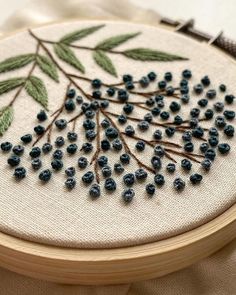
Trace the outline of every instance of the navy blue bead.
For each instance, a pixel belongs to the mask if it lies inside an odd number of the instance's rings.
[[[192,137],[192,133],[189,131],[185,131],[182,135],[182,140],[186,142],[191,141]]]
[[[107,92],[108,96],[112,97],[113,95],[114,97],[115,92],[115,88],[109,87],[111,88],[108,88],[106,92]]]
[[[160,114],[161,110],[158,108],[156,107],[152,109],[151,112],[153,116],[158,116]]]
[[[74,98],[76,94],[76,93],[75,89],[69,89],[67,93],[67,97],[70,98]]]
[[[137,180],[145,180],[146,179],[148,175],[146,171],[144,169],[140,168],[139,169],[135,171],[135,176]]]
[[[163,90],[164,89],[165,89],[167,84],[166,81],[159,81],[158,84],[159,89]]]
[[[111,145],[109,141],[105,139],[106,140],[102,140],[101,143],[101,149],[104,151],[108,151],[110,149]]]
[[[218,146],[218,151],[222,154],[228,154],[230,150],[230,145],[226,143],[220,143]]]
[[[188,94],[189,92],[189,87],[187,86],[182,86],[180,89],[180,93],[183,94]]]
[[[165,155],[165,151],[163,147],[159,145],[157,145],[154,147],[154,151],[155,155],[160,156],[158,157],[163,157]]]
[[[129,164],[130,162],[130,156],[127,154],[123,154],[120,156],[120,160],[122,164]]]
[[[172,112],[177,112],[181,109],[181,105],[178,103],[174,101],[172,101],[169,107]]]
[[[20,145],[15,145],[17,146],[14,146],[12,150],[14,154],[15,154],[19,156],[23,154],[24,152],[24,147]]]
[[[9,152],[12,148],[12,144],[9,142],[5,142],[1,143],[1,150],[5,152]]]
[[[127,90],[131,90],[135,88],[135,87],[132,81],[128,81],[125,85],[125,86]]]
[[[94,173],[91,171],[89,171],[85,173],[82,177],[82,181],[87,184],[89,184],[93,182],[94,178]]]
[[[78,148],[79,147],[75,144],[69,144],[71,145],[67,146],[67,153],[71,154],[75,154]]]
[[[188,86],[188,80],[184,79],[182,79],[179,84],[182,88],[183,87]]]
[[[218,136],[219,134],[218,130],[214,127],[211,127],[209,130],[209,135],[212,136]]]
[[[48,182],[51,178],[52,174],[50,170],[49,169],[42,171],[39,175],[39,179],[44,182]]]
[[[71,190],[76,186],[76,182],[75,178],[71,177],[70,177],[65,181],[65,185],[67,189]]]
[[[105,109],[108,108],[109,104],[109,101],[107,100],[103,100],[103,102],[102,100],[100,104],[101,108]]]
[[[208,160],[214,161],[214,160],[216,156],[216,154],[214,150],[212,149],[208,149],[205,153],[205,158],[210,159]]]
[[[93,145],[90,143],[83,143],[81,150],[82,150],[86,153],[88,153],[92,151],[93,149]]]
[[[147,183],[145,190],[146,188],[146,191],[149,196],[153,196],[155,193],[155,191],[156,189],[154,184],[149,183],[148,185]]]
[[[154,169],[158,170],[161,169],[162,165],[162,163],[160,157],[156,156],[153,156],[151,159],[151,163]]]
[[[160,130],[155,130],[153,134],[153,138],[156,140],[161,140],[162,138],[162,131]]]
[[[160,117],[164,120],[165,120],[169,119],[170,115],[167,111],[164,111],[160,113]]]
[[[207,171],[209,171],[211,167],[212,163],[209,159],[204,159],[201,163],[202,168]]]
[[[122,150],[123,146],[122,142],[120,141],[122,140],[116,139],[112,142],[112,146],[114,150],[118,151]]]
[[[175,90],[172,86],[168,86],[166,89],[166,95],[168,96],[172,96],[174,94]]]
[[[124,172],[124,167],[119,163],[115,163],[114,166],[114,170],[116,173],[120,173],[119,174]]]
[[[31,161],[31,165],[34,170],[36,170],[40,169],[42,165],[42,161],[39,159],[34,159]]]
[[[21,161],[19,156],[15,155],[13,155],[9,158],[8,159],[7,161],[8,163],[11,167],[15,167],[15,166],[19,165],[20,161]]]
[[[53,156],[54,159],[62,159],[63,157],[63,152],[60,150],[58,149],[54,151]]]
[[[62,136],[58,136],[60,137],[57,137],[55,141],[55,145],[58,147],[62,147],[65,143],[65,141],[63,137]]]
[[[96,199],[96,198],[100,197],[101,193],[101,190],[99,185],[98,184],[94,184],[90,187],[89,194],[92,199]]]
[[[68,132],[67,135],[67,139],[71,142],[75,142],[76,141],[78,137],[77,133],[73,132]]]
[[[132,186],[133,185],[135,181],[135,177],[134,174],[130,173],[129,173],[125,175],[124,174],[123,179],[124,183],[128,186]]]
[[[125,203],[130,203],[133,199],[135,195],[135,194],[134,190],[130,188],[131,189],[128,189],[124,191],[123,190],[122,197]]]
[[[184,180],[183,180],[180,178],[176,178],[173,183],[174,187],[177,191],[180,191],[184,189],[185,188],[185,184]]]
[[[26,169],[23,167],[19,167],[15,169],[14,174],[15,178],[18,180],[20,180],[26,177]]]
[[[105,129],[109,127],[110,125],[110,121],[106,118],[101,122],[101,126]],[[90,128],[88,129],[92,129],[94,128]],[[94,126],[95,128],[95,123]]]
[[[194,144],[191,142],[187,142],[186,144],[185,142],[184,149],[185,151],[189,152],[193,152],[194,148]]]
[[[199,126],[199,127],[194,128],[192,131],[193,138],[194,137],[199,138],[203,137],[204,133],[204,132],[203,128]]]
[[[112,173],[112,170],[110,166],[106,165],[103,167],[102,168],[102,173],[104,177],[110,177]]]
[[[37,118],[39,122],[43,122],[43,121],[47,120],[47,115],[45,111],[43,110],[42,110],[37,114]]]
[[[125,131],[126,135],[131,136],[135,134],[135,132],[134,128],[130,125],[128,125],[125,129]]]
[[[175,133],[176,129],[173,127],[169,127],[165,129],[165,132],[168,137],[172,137]]]
[[[62,160],[56,159],[54,159],[51,163],[52,168],[57,171],[61,170],[63,166],[63,164]]]
[[[150,81],[149,81],[148,77],[143,76],[139,81],[139,83],[141,86],[142,87],[147,87],[148,86]]]
[[[31,142],[32,140],[32,135],[30,134],[25,134],[27,135],[23,135],[21,138],[21,141],[26,144]]]
[[[64,106],[67,111],[70,112],[74,111],[76,107],[75,102],[71,99],[67,99]]]
[[[209,143],[211,147],[216,147],[217,146],[219,142],[218,137],[214,136],[211,136],[208,140]]]
[[[41,154],[41,149],[38,147],[33,147],[30,152],[29,154],[31,158],[38,158]]]
[[[104,188],[109,191],[111,191],[111,192],[116,190],[116,184],[115,180],[111,178],[107,178],[105,181]]]
[[[232,104],[234,102],[235,96],[233,95],[226,95],[225,98],[225,102],[229,104]]]
[[[150,107],[154,106],[155,102],[156,101],[152,98],[150,98],[146,100],[146,105]]]
[[[151,113],[147,113],[146,115],[145,113],[144,120],[145,121],[146,121],[150,123],[151,121],[152,123],[153,117]]]
[[[128,92],[124,89],[119,89],[118,92],[118,100],[122,102],[126,102],[128,100],[129,96]]]
[[[108,162],[108,158],[105,156],[100,156],[97,160],[98,165],[101,167],[102,167],[106,166]]]
[[[81,156],[78,160],[78,167],[82,169],[86,168],[88,164],[88,162],[87,158],[82,156],[82,158]]]
[[[223,113],[226,119],[231,120],[235,118],[235,112],[234,111],[226,110],[225,109],[224,113]]]
[[[224,133],[229,137],[233,137],[234,136],[234,132],[235,130],[233,126],[231,125],[226,125],[224,128]]]
[[[157,76],[155,72],[151,72],[149,73],[148,73],[147,77],[148,77],[150,81],[154,81],[155,80]]]
[[[170,173],[174,173],[176,169],[176,165],[173,163],[168,163],[166,167],[166,170]]]
[[[187,69],[183,71],[182,74],[183,78],[188,79],[190,79],[192,76],[192,74],[190,70]]]
[[[188,94],[183,94],[181,97],[181,101],[185,104],[187,104],[189,102],[190,98]]]
[[[201,149],[199,150],[203,153],[205,153],[209,148],[209,144],[207,143],[202,143],[199,148]]]
[[[127,117],[125,115],[121,114],[120,116],[119,114],[118,121],[120,124],[125,124],[127,121]]]
[[[60,120],[56,120],[55,123],[56,127],[60,130],[62,130],[66,128],[67,126],[67,121],[64,119],[58,119]]]
[[[124,113],[129,114],[131,114],[133,112],[134,106],[132,104],[128,104],[128,103],[124,105],[123,108]]]
[[[65,170],[65,174],[69,177],[73,177],[74,176],[76,172],[74,167],[70,167]]]
[[[214,109],[218,112],[222,112],[224,108],[224,104],[222,102],[218,102],[214,104]]]
[[[52,149],[52,145],[50,143],[46,143],[42,146],[42,150],[44,154],[45,154],[49,153]]]
[[[117,129],[116,129],[113,127],[108,127],[105,132],[106,137],[109,139],[114,139],[118,137],[118,133]]]
[[[192,174],[190,177],[190,180],[192,184],[199,184],[202,180],[203,177],[201,177],[203,176],[197,173],[194,173],[196,174]]]
[[[160,186],[164,185],[165,181],[164,176],[161,174],[156,174],[154,177],[154,181],[156,185]]]
[[[39,125],[38,125],[34,127],[34,130],[37,135],[41,135],[45,132],[45,128],[43,126]]]
[[[92,80],[91,84],[93,88],[100,88],[102,84],[101,80],[99,79],[96,79]]]
[[[95,114],[96,113],[92,110],[88,110],[86,111],[85,112],[85,117],[89,119],[90,119],[94,118]]]
[[[95,139],[97,135],[97,133],[93,130],[88,130],[85,132],[85,136],[87,140],[91,141]]]
[[[189,171],[190,171],[192,167],[192,163],[187,159],[183,159],[181,162],[181,166],[184,170]]]

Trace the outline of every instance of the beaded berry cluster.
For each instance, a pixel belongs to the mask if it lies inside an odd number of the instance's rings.
[[[191,82],[192,74],[191,70],[184,70],[178,84],[173,87],[172,82],[173,77],[171,72],[166,72],[162,78],[153,71],[135,81],[131,74],[124,74],[121,82],[114,84],[105,83],[98,78],[94,79],[65,72],[42,41],[31,33],[46,53],[51,62],[63,73],[68,82],[66,92],[61,106],[49,116],[44,109],[37,114],[38,125],[34,127],[34,132],[20,136],[22,144],[14,146],[9,142],[1,142],[1,148],[4,153],[12,152],[7,161],[10,166],[15,168],[14,175],[17,180],[23,179],[27,174],[26,168],[20,166],[21,158],[25,151],[25,145],[32,146],[29,153],[32,167],[37,172],[40,182],[47,183],[56,171],[64,171],[66,178],[65,185],[70,191],[76,187],[78,170],[83,171],[80,177],[83,183],[88,186],[89,195],[94,199],[100,197],[102,185],[107,192],[114,192],[117,188],[117,178],[122,177],[125,188],[122,193],[122,197],[125,203],[130,203],[136,194],[132,186],[136,183],[144,183],[146,193],[150,196],[154,195],[157,189],[165,184],[165,178],[163,171],[173,176],[173,188],[178,191],[182,191],[186,185],[186,179],[174,176],[177,169],[189,175],[189,182],[194,185],[199,184],[203,178],[201,173],[192,173],[192,167],[193,163],[200,165],[202,171],[209,171],[217,154],[226,155],[230,152],[230,145],[225,142],[219,142],[222,135],[228,139],[234,136],[234,127],[229,123],[235,119],[235,112],[228,107],[234,103],[235,97],[231,94],[226,94],[226,86],[222,83],[217,90],[211,88],[211,82],[209,77],[205,76],[194,86]],[[186,108],[192,97],[192,93],[200,98],[196,101],[196,106],[190,109],[188,114],[185,118],[180,115],[182,108]],[[65,156],[74,156],[74,165],[70,167],[65,167],[63,160]],[[116,163],[111,166],[108,151],[118,154]],[[136,171],[125,173],[125,167],[131,163],[135,163],[137,167]],[[68,130],[66,137],[58,135],[52,144],[52,133]],[[91,84],[91,92],[86,91],[78,81],[83,81]],[[81,141],[81,135],[77,132],[80,121],[84,131],[83,137],[87,141]],[[46,165],[43,161],[44,154],[51,154],[51,163]],[[134,111],[146,112],[143,117],[133,116]],[[152,156],[146,160],[146,148],[152,149]],[[218,100],[218,92],[224,95],[224,100]],[[171,140],[177,134],[181,136],[181,140]],[[149,131],[153,132],[151,138],[145,136]],[[70,119],[65,119],[64,114],[71,114]],[[116,104],[119,110],[118,112],[113,111]],[[134,142],[134,149],[130,147],[130,142]],[[152,183],[146,180],[152,175]],[[147,87],[155,88],[148,92]],[[163,160],[168,159],[168,164]]]

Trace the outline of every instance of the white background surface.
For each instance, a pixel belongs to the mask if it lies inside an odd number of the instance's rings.
[[[219,31],[223,30],[227,36],[236,39],[236,0],[174,0],[147,0],[145,1],[141,0],[130,0],[134,3],[142,7],[154,9],[160,13],[164,16],[166,16],[177,19],[182,19],[186,20],[193,17],[196,21],[196,27],[203,29],[209,33],[213,34],[217,34]],[[29,0],[0,0],[0,25],[14,12],[15,12],[19,9],[24,7]]]

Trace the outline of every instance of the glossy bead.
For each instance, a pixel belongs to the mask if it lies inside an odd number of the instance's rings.
[[[134,106],[132,104],[128,104],[128,103],[124,105],[123,108],[124,113],[129,114],[131,114],[133,112]]]
[[[205,86],[209,86],[211,82],[210,81],[209,77],[208,76],[204,76],[201,80],[201,83]]]
[[[186,142],[191,141],[192,137],[192,133],[189,131],[185,131],[182,135],[182,140]]]
[[[214,161],[214,160],[216,156],[216,154],[214,150],[212,149],[208,149],[205,153],[205,158],[210,159],[208,160]]]
[[[164,79],[169,82],[170,81],[172,80],[173,76],[171,72],[166,72],[164,76]]]
[[[49,153],[52,149],[52,145],[50,143],[46,143],[42,146],[42,150],[44,154],[45,154]]]
[[[153,196],[154,195],[156,190],[155,185],[154,185],[150,183],[148,185],[147,183],[145,190],[146,188],[146,191],[149,196]]]
[[[9,142],[5,142],[1,143],[1,150],[4,152],[9,152],[12,148],[12,144]]]
[[[99,79],[96,79],[92,80],[91,84],[93,88],[100,88],[102,84],[101,80]]]
[[[151,159],[151,163],[154,169],[158,170],[161,169],[162,165],[162,163],[160,157],[156,156],[153,156]]]
[[[51,178],[52,174],[50,170],[49,169],[42,171],[39,175],[39,179],[44,182],[48,182]]]
[[[19,167],[15,169],[14,174],[15,178],[18,180],[20,180],[26,177],[26,169],[23,167]]]
[[[105,139],[106,140],[102,140],[101,143],[101,149],[104,151],[108,151],[110,149],[111,145],[109,141]]]
[[[233,95],[226,95],[225,98],[225,102],[229,104],[232,104],[234,102],[235,96]]]
[[[130,186],[132,186],[133,185],[135,181],[135,177],[134,174],[130,173],[127,174],[123,176],[123,180],[125,184],[125,185]]]
[[[199,148],[201,149],[199,150],[203,153],[205,153],[209,148],[209,144],[207,143],[202,143]]]
[[[63,137],[62,136],[58,136],[60,137],[57,137],[55,141],[55,145],[58,147],[62,147],[65,143],[65,141]]]
[[[106,165],[102,167],[102,173],[104,177],[110,177],[112,173],[112,170],[110,166]]]
[[[234,136],[234,132],[235,130],[233,126],[231,125],[226,125],[224,128],[224,134],[228,136],[229,137],[233,137]]]
[[[153,138],[156,140],[161,140],[162,138],[162,131],[160,130],[155,130],[153,134]]]
[[[42,110],[37,114],[37,118],[39,122],[43,122],[43,121],[47,120],[47,115],[45,111],[43,110]]]
[[[148,175],[146,171],[144,169],[140,168],[139,169],[135,171],[135,176],[137,180],[145,180],[146,179]]]
[[[78,137],[77,133],[73,132],[68,132],[67,135],[67,139],[71,142],[75,142],[76,141]]]
[[[174,101],[172,102],[171,103],[169,107],[172,112],[177,112],[181,109],[181,105],[178,103]]]
[[[70,177],[65,181],[65,185],[67,189],[71,190],[76,186],[76,182],[75,178],[71,177]]]
[[[107,92],[108,96],[112,97],[113,95],[114,97],[115,92],[115,88],[111,87],[109,88],[108,88],[106,92]]]
[[[211,167],[212,163],[209,159],[204,159],[201,163],[202,168],[207,171],[209,171]]]
[[[208,100],[203,98],[204,99],[200,99],[198,102],[198,105],[201,107],[206,107],[208,103]]]
[[[219,142],[218,137],[214,136],[211,136],[208,140],[209,143],[211,147],[216,147],[217,146]]]
[[[212,99],[216,97],[216,91],[213,89],[211,89],[207,91],[206,96],[207,98]]]
[[[70,98],[74,98],[76,94],[76,93],[75,89],[69,89],[67,93],[67,97]]]
[[[174,173],[176,169],[176,165],[173,163],[168,163],[166,167],[166,170],[170,173]]]
[[[29,154],[31,158],[38,158],[41,154],[41,149],[38,147],[33,147],[30,152]]]
[[[106,137],[109,139],[114,139],[118,137],[118,133],[117,129],[116,129],[113,127],[108,127],[105,132]]]
[[[24,135],[21,137],[21,141],[25,144],[30,143],[32,140],[32,135],[30,134],[25,134],[27,135]]]
[[[130,162],[130,156],[127,154],[123,154],[120,156],[120,160],[122,164],[129,164]]]
[[[125,131],[126,135],[131,136],[135,134],[135,132],[134,128],[130,125],[128,125],[125,129]]]
[[[148,77],[143,76],[139,81],[139,83],[141,86],[142,87],[147,87],[149,85],[149,81]]]
[[[94,175],[92,171],[89,171],[85,173],[82,177],[82,181],[87,184],[88,184],[92,183],[94,179]]]
[[[54,151],[53,156],[54,159],[62,159],[63,157],[63,152],[60,150],[58,149]]]
[[[181,101],[185,104],[187,104],[189,102],[190,98],[188,94],[185,94],[181,96]]]
[[[157,144],[154,148],[154,151],[155,155],[160,156],[158,157],[163,157],[165,154],[165,150],[162,146],[158,145]]]
[[[112,192],[116,190],[116,184],[115,180],[111,178],[107,178],[105,181],[104,188],[109,191]]]
[[[101,167],[103,167],[107,165],[108,163],[108,158],[105,156],[100,156],[97,160],[98,165]]]
[[[24,152],[24,147],[20,145],[15,145],[17,146],[14,146],[12,150],[14,154],[19,156],[23,154]]]
[[[180,178],[176,178],[173,183],[174,187],[177,191],[180,191],[184,189],[185,188],[185,184],[184,180],[183,180]]]
[[[154,181],[156,185],[160,186],[164,185],[165,181],[164,176],[161,174],[156,174],[154,177]]]
[[[225,110],[223,114],[227,120],[233,120],[235,117],[235,112],[234,111],[226,110]]]
[[[56,127],[60,130],[62,130],[66,128],[67,126],[67,121],[64,119],[58,119],[60,120],[56,120],[55,123]]]
[[[176,129],[173,127],[169,127],[165,129],[165,132],[168,137],[172,137],[175,133]]]
[[[211,119],[213,118],[214,114],[213,110],[209,109],[207,109],[204,114],[206,119],[210,120]]]
[[[89,192],[89,194],[92,199],[96,199],[96,198],[100,197],[101,193],[101,190],[99,185],[98,184],[94,184],[90,187]]]
[[[71,99],[67,99],[64,106],[67,111],[70,112],[74,111],[76,107],[74,100]]]
[[[36,170],[40,169],[42,165],[42,161],[39,159],[34,159],[31,161],[31,165],[34,170]]]
[[[188,79],[190,79],[192,76],[192,74],[190,70],[187,69],[183,71],[182,74],[183,78]]]
[[[187,159],[183,159],[181,162],[181,166],[184,170],[189,171],[190,171],[192,167],[192,163]]]
[[[39,125],[37,126],[36,127],[35,125],[34,130],[37,135],[41,135],[45,132],[45,128],[43,126]]]
[[[76,172],[74,167],[70,167],[65,170],[65,174],[69,177],[73,177],[74,176]]]
[[[222,154],[228,154],[230,150],[230,145],[226,143],[220,143],[218,146],[218,151]]]
[[[125,190],[122,194],[122,197],[125,203],[130,203],[133,199],[135,195],[135,193],[133,189],[129,189]]]
[[[78,160],[78,167],[82,169],[86,168],[88,164],[88,162],[87,158],[86,158],[82,156],[82,158],[81,156]]]
[[[155,80],[157,76],[155,72],[149,72],[147,76],[148,77],[150,81],[154,81]]]
[[[93,149],[93,145],[90,143],[83,143],[81,150],[82,150],[86,153],[90,153]]]
[[[226,123],[224,117],[220,116],[217,116],[215,119],[215,124],[218,128],[222,128],[225,127]]]
[[[11,167],[14,167],[20,164],[20,160],[21,161],[19,156],[15,155],[12,155],[10,158],[9,157],[7,161],[8,163]]]
[[[62,160],[56,159],[54,159],[51,163],[52,168],[57,171],[61,170],[63,168],[63,164]]]
[[[197,173],[194,173],[196,174],[192,174],[190,177],[190,180],[192,184],[199,184],[202,180],[203,177],[201,177],[203,176]]]
[[[129,96],[128,92],[124,89],[119,89],[118,92],[118,100],[122,102],[126,102],[128,100]]]
[[[76,153],[76,152],[78,148],[79,147],[75,144],[69,144],[71,145],[67,146],[67,150],[66,148],[68,154],[72,154],[71,155]]]
[[[199,95],[200,94],[203,92],[203,86],[200,84],[198,84],[193,87],[195,88],[193,88],[195,93]]]
[[[115,163],[114,166],[114,171],[119,174],[124,172],[124,167],[119,163]]]
[[[191,142],[187,142],[186,144],[185,142],[184,149],[185,151],[189,152],[193,152],[194,148],[194,144]]]
[[[123,145],[120,139],[116,139],[112,141],[112,148],[117,151],[118,151],[122,150],[123,146]]]

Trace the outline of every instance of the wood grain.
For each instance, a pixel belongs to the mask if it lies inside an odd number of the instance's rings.
[[[138,246],[113,249],[95,250],[61,248],[52,246],[43,245],[18,239],[0,232],[0,266],[21,274],[31,277],[59,283],[70,284],[99,285],[119,284],[156,278],[188,266],[213,253],[231,241],[236,237],[236,204],[224,213],[206,224],[195,229],[175,237],[156,242]]]

